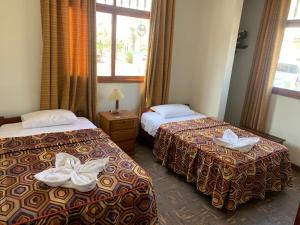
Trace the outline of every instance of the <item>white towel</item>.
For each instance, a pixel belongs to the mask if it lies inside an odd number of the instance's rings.
[[[56,155],[55,168],[51,168],[34,175],[36,179],[45,183],[49,186],[54,187],[60,186],[69,188],[73,188],[79,191],[83,192],[87,192],[91,190],[96,186],[98,174],[102,171],[109,160],[109,157],[101,159],[89,161],[84,164],[81,164],[79,159],[69,154],[65,153],[59,153]]]
[[[228,129],[224,131],[223,136],[222,138],[214,138],[214,141],[215,143],[224,147],[238,150],[242,152],[247,152],[251,150],[253,146],[259,142],[260,138],[258,137],[249,137],[239,138],[232,130]]]

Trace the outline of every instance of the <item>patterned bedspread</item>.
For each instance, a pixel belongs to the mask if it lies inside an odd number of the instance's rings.
[[[113,143],[101,129],[88,129],[84,130],[47,134],[16,138],[0,139],[0,224],[20,224],[24,223],[39,224],[153,224],[157,222],[156,202],[151,179],[144,169],[137,164]],[[57,152],[66,152],[79,158],[82,163],[94,159],[109,157],[111,158],[105,169],[98,177],[97,187],[91,191],[83,193],[72,189],[58,187],[52,188],[36,180],[33,175],[41,171],[54,166],[55,156]]]
[[[178,174],[186,176],[188,182],[195,182],[198,190],[203,193],[212,196],[212,205],[218,208],[224,207],[228,210],[235,210],[239,204],[245,203],[253,198],[264,199],[266,191],[281,191],[287,185],[291,186],[291,165],[288,151],[286,147],[277,143],[261,138],[258,144],[253,147],[248,153],[244,153],[234,150],[222,147],[213,142],[213,137],[222,137],[223,133],[226,129],[231,129],[240,137],[256,136],[251,133],[232,126],[230,124],[210,118],[201,119],[179,122],[165,124],[160,127],[155,137],[154,154],[157,159],[161,161],[163,165],[169,168]]]

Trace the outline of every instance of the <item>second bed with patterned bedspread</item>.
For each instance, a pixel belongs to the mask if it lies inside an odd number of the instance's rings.
[[[245,203],[253,198],[264,199],[266,191],[281,191],[287,185],[291,185],[291,165],[288,150],[285,146],[276,143],[263,138],[247,153],[243,153],[237,150],[225,148],[214,143],[213,137],[222,137],[223,133],[226,129],[230,129],[235,132],[238,136],[243,137],[256,136],[252,134],[231,125],[211,118],[206,118],[179,122],[169,123],[161,125],[155,137],[154,154],[159,161],[164,165],[178,174],[186,176],[188,182],[195,182],[198,190],[203,193],[212,196],[212,205],[218,208],[225,208],[228,210],[235,210],[239,204]]]

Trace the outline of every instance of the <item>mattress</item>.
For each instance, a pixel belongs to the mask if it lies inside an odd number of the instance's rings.
[[[87,119],[83,117],[78,117],[79,121],[74,124],[48,127],[37,128],[29,129],[25,129],[22,127],[22,123],[5,124],[0,127],[0,138],[13,137],[18,137],[34,135],[45,133],[61,132],[68,131],[84,129],[96,128],[96,126],[91,122]]]
[[[177,122],[190,120],[197,119],[205,118],[208,117],[204,115],[199,113],[194,112],[196,113],[193,115],[186,116],[180,117],[168,118],[164,118],[157,113],[155,112],[146,112],[142,114],[141,121],[141,125],[144,130],[149,134],[154,137],[159,127],[163,124],[169,123],[172,122]]]
[[[17,224],[46,225],[54,224],[59,225],[70,224],[101,224],[105,225],[112,224],[147,224],[151,225],[157,223],[157,213],[155,197],[151,178],[148,173],[116,145],[102,130],[97,128],[73,131],[50,133],[24,137],[4,138],[0,139],[0,163],[1,167],[0,180],[1,203],[0,208],[0,224]],[[53,167],[55,163],[55,155],[60,152],[65,152],[79,158],[82,163],[96,159],[110,157],[109,161],[104,170],[99,174],[96,187],[91,191],[83,193],[73,189],[58,187],[50,187],[34,178],[34,174]]]

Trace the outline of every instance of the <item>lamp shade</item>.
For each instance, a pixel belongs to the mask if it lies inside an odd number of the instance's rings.
[[[113,89],[113,90],[110,94],[108,98],[110,99],[108,100],[119,100],[124,99],[124,95],[121,91],[120,89]]]

